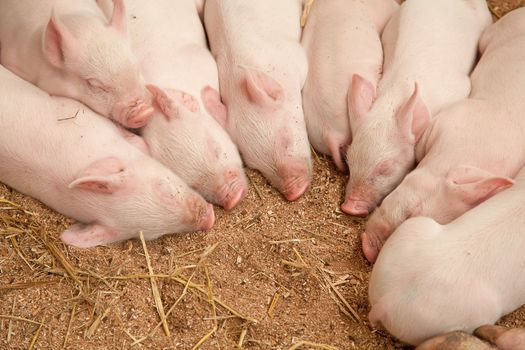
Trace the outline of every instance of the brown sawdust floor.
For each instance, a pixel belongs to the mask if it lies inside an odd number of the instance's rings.
[[[72,222],[37,202],[0,184],[0,349],[61,349],[159,349],[190,349],[204,339],[201,349],[235,349],[242,339],[242,349],[288,349],[304,340],[341,349],[392,349],[403,347],[384,332],[372,329],[368,322],[367,284],[371,267],[361,255],[359,236],[364,222],[342,214],[338,209],[343,197],[346,177],[337,172],[326,158],[315,160],[315,177],[310,191],[297,202],[287,203],[257,172],[247,171],[252,183],[248,197],[239,207],[227,213],[217,208],[217,224],[212,231],[168,236],[146,243],[165,313],[180,298],[166,320],[171,335],[166,337],[161,326],[154,330],[160,319],[155,304],[144,251],[139,239],[106,247],[84,250],[64,246],[57,236]],[[489,1],[496,16],[520,5],[525,5],[525,1]],[[525,307],[502,319],[501,324],[525,327]],[[297,349],[318,348],[307,344]],[[4,200],[19,204],[22,210]],[[194,283],[185,288],[188,278]]]

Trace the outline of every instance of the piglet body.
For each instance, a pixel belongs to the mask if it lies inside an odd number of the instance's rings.
[[[383,74],[377,89],[377,98],[373,84],[362,77],[355,75],[349,103],[353,140],[347,154],[350,172],[350,177],[342,210],[352,215],[365,216],[389,193],[398,185],[415,164],[415,146],[428,125],[432,116],[437,114],[442,108],[467,97],[470,92],[470,74],[477,56],[477,44],[482,32],[492,22],[485,0],[442,0],[438,1],[416,0],[406,0],[386,26],[382,37],[385,59]]]
[[[512,12],[486,30],[480,42],[482,57],[472,75],[472,92],[470,98],[459,102],[442,111],[434,120],[423,136],[416,149],[416,154],[420,163],[384,201],[368,220],[362,240],[364,253],[370,261],[374,261],[383,242],[407,218],[420,215],[431,217],[441,224],[446,224],[492,195],[512,184],[510,177],[514,177],[525,162],[525,100],[521,91],[525,83],[525,72],[522,68],[525,56],[525,8]]]
[[[471,332],[481,325],[494,323],[501,317],[515,310],[525,303],[525,278],[521,272],[525,263],[524,249],[525,241],[525,169],[516,178],[516,184],[443,227],[432,219],[420,217],[410,219],[401,225],[386,243],[374,267],[370,280],[369,295],[371,305],[370,320],[376,324],[382,324],[387,330],[400,339],[411,344],[417,344],[433,336],[456,330]]]
[[[81,101],[99,113],[111,118],[127,127],[136,128],[145,125],[153,113],[150,97],[146,89],[135,58],[131,51],[127,38],[125,12],[122,0],[113,0],[115,11],[109,23],[94,0],[44,0],[40,1],[22,0],[6,0],[0,2],[0,63],[18,75],[53,95],[69,97]]]
[[[330,1],[315,1],[311,9],[303,32],[302,43],[307,53],[309,65],[308,75],[303,90],[303,108],[310,142],[317,151],[332,156],[337,167],[343,172],[346,168],[343,159],[346,155],[346,150],[351,141],[351,129],[348,113],[347,97],[351,90],[352,76],[357,73],[376,86],[381,75],[383,64],[383,51],[380,37],[385,25],[399,5],[393,0],[376,0],[370,1],[350,0],[332,0]]]
[[[125,0],[129,14],[129,28],[132,47],[139,60],[145,79],[149,82],[164,89],[152,88],[159,109],[149,124],[140,131],[150,148],[152,156],[159,160],[183,179],[186,183],[199,192],[208,200],[230,209],[242,200],[247,193],[247,182],[239,153],[226,131],[222,127],[207,111],[204,107],[203,101],[214,100],[214,108],[224,109],[218,93],[218,76],[216,63],[207,46],[203,25],[200,21],[195,0],[158,0],[154,6],[141,0]],[[99,0],[109,18],[111,7],[109,1]]]
[[[88,247],[136,237],[142,230],[146,239],[154,239],[166,233],[207,229],[214,225],[213,207],[169,170],[127,141],[123,135],[137,145],[145,144],[137,135],[119,130],[117,126],[76,101],[60,97],[52,97],[0,66],[0,103],[2,110],[0,117],[0,181],[23,193],[30,195],[63,214],[82,222],[72,226],[63,233],[62,238],[66,243],[81,247]]]
[[[298,0],[281,1],[277,0],[260,1],[252,0],[207,0],[205,4],[204,16],[211,49],[218,65],[221,95],[228,112],[213,107],[218,103],[208,103],[209,109],[214,109],[215,115],[223,124],[238,147],[244,160],[249,167],[259,170],[289,200],[295,200],[305,192],[311,181],[311,158],[304,119],[300,92],[306,78],[307,66],[305,53],[299,42],[301,33],[300,22],[302,1]]]

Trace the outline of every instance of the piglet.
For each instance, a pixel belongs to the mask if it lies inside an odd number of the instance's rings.
[[[354,75],[349,104],[353,141],[346,154],[351,175],[346,190],[346,199],[341,208],[346,213],[358,216],[367,216],[384,197],[394,189],[415,165],[415,146],[428,125],[432,116],[448,105],[467,97],[470,91],[469,75],[476,60],[477,46],[481,33],[491,22],[491,17],[485,0],[406,0],[387,25],[382,36],[385,59],[383,76],[376,91],[373,83],[359,75]]]
[[[472,332],[479,326],[494,323],[501,317],[525,304],[525,277],[522,272],[525,261],[523,250],[525,243],[525,168],[519,174],[513,187],[504,191],[446,225],[441,225],[431,218],[421,217],[410,219],[400,226],[386,243],[372,271],[369,288],[369,299],[372,306],[369,316],[371,322],[376,325],[380,324],[402,341],[415,345],[431,337],[454,330]]]
[[[347,148],[351,141],[351,133],[348,112],[347,98],[352,88],[352,76],[357,73],[372,83],[375,87],[381,75],[383,64],[383,52],[380,36],[386,23],[399,6],[394,0],[328,0],[314,2],[307,19],[302,38],[302,44],[305,48],[308,57],[309,69],[307,78],[302,92],[304,113],[310,143],[318,152],[331,155],[338,169],[342,171],[348,170],[344,160]]]
[[[135,57],[132,53],[127,39],[125,11],[123,0],[113,0],[115,11],[109,23],[94,0],[1,0],[0,5],[0,63],[26,80],[38,86],[50,94],[72,98],[82,102],[100,114],[111,118],[127,127],[137,128],[146,124],[153,113],[150,96],[145,88]]]
[[[71,226],[61,236],[66,243],[80,247],[90,247],[136,237],[142,230],[146,239],[154,239],[167,233],[210,229],[214,222],[213,207],[169,170],[148,156],[136,146],[127,142],[126,138],[144,149],[144,142],[127,131],[120,131],[116,125],[74,100],[49,95],[0,66],[0,104],[2,108],[0,115],[0,181],[21,192],[36,198],[57,211],[81,222]]]
[[[472,92],[470,98],[459,102],[442,111],[432,122],[416,148],[416,156],[421,162],[383,202],[379,208],[371,215],[362,238],[363,251],[368,260],[374,261],[382,244],[395,229],[407,218],[420,215],[431,217],[441,224],[446,224],[489,197],[512,184],[511,179],[525,163],[525,100],[522,92],[525,85],[525,72],[522,68],[525,59],[525,8],[512,12],[485,31],[479,45],[483,55],[472,75]]]
[[[302,6],[302,0],[267,0],[263,1],[251,0],[206,0],[204,12],[205,23],[212,52],[217,61],[221,94],[226,108],[222,108],[219,103],[219,97],[207,100],[206,106],[224,126],[238,147],[246,164],[250,167],[258,170],[289,200],[295,200],[305,192],[311,181],[312,171],[311,158],[301,100],[301,89],[305,81],[307,70],[306,54],[300,44],[300,21]]]
[[[220,124],[205,110],[203,101],[213,100],[215,109],[226,110],[220,100],[218,90],[218,76],[216,63],[207,46],[203,25],[200,21],[195,0],[157,0],[154,7],[149,2],[141,0],[124,0],[131,16],[129,20],[129,29],[132,47],[139,60],[145,78],[149,83],[157,85],[148,87],[153,94],[158,110],[148,125],[139,131],[149,145],[152,156],[159,160],[183,179],[186,183],[199,192],[209,201],[230,209],[237,205],[247,194],[248,188],[240,156],[235,145]],[[111,13],[111,6],[108,0],[98,0],[108,17]]]

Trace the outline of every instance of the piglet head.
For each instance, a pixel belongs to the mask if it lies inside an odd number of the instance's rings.
[[[239,87],[239,95],[235,97],[235,101],[229,106],[228,117],[219,118],[236,143],[247,165],[252,168],[259,170],[288,200],[296,200],[305,192],[311,181],[312,171],[310,151],[302,109],[299,97],[294,99],[289,96],[295,94],[300,95],[299,83],[296,90],[285,91],[282,85],[268,74],[254,69],[243,67]]]
[[[497,176],[481,169],[468,166],[463,166],[451,169],[445,178],[440,177],[421,169],[417,169],[408,175],[398,187],[384,199],[381,205],[370,217],[366,225],[365,231],[362,236],[362,246],[364,254],[370,262],[374,262],[386,239],[408,218],[420,216],[430,217],[440,224],[447,224],[470,209],[513,184],[513,180],[506,177]]]
[[[114,10],[109,25],[104,24],[101,19],[94,16],[79,15],[61,18],[53,11],[44,33],[42,49],[45,57],[60,73],[64,78],[56,88],[57,92],[81,101],[102,115],[109,116],[126,127],[137,128],[146,124],[152,115],[151,99],[145,88],[135,57],[131,51],[127,37],[125,12],[123,0],[114,0]]]
[[[412,95],[408,101],[396,111],[385,109],[380,105],[372,106],[375,96],[375,89],[372,84],[358,75],[354,75],[348,103],[353,139],[347,153],[347,161],[349,168],[350,176],[346,191],[346,199],[341,208],[346,213],[357,216],[367,216],[382,199],[396,187],[415,164],[415,145],[425,130],[430,119],[430,114],[419,96],[417,84]]]
[[[164,234],[189,231],[206,230],[212,227],[215,219],[213,209],[201,196],[189,188],[183,181],[161,165],[138,150],[132,148],[137,158],[137,163],[127,164],[118,158],[110,157],[95,162],[79,173],[78,177],[69,184],[71,195],[77,197],[84,207],[80,210],[99,218],[96,222],[73,225],[61,235],[66,243],[80,247],[88,247],[115,242],[135,237],[142,231],[146,239],[154,239]]]
[[[167,118],[157,118],[141,132],[150,144],[153,154],[177,174],[191,187],[200,193],[209,201],[220,205],[227,209],[232,209],[245,197],[248,191],[247,181],[240,156],[234,144],[224,129],[210,116],[202,112],[196,99],[192,96],[181,91],[170,89],[162,89],[152,85],[147,86],[154,97],[155,105]],[[218,92],[209,86],[202,89],[203,100],[207,104],[213,104],[214,108],[223,108]]]
[[[430,217],[442,224],[447,224],[479,204],[501,191],[513,185],[514,181],[506,176],[499,176],[479,168],[465,165],[453,168],[444,176],[435,175],[422,169],[417,169],[407,176],[403,182],[392,194],[396,193],[398,195],[386,197],[382,205],[384,217],[388,217],[393,230],[409,217],[420,216]]]
[[[365,230],[361,237],[363,252],[368,261],[374,263],[384,243],[397,227],[410,217],[420,215],[422,211],[422,198],[435,182],[432,178],[422,176],[418,170],[416,170],[407,176],[400,185],[383,200],[381,204],[370,216],[366,224]]]

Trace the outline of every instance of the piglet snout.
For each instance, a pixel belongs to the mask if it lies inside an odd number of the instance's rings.
[[[383,244],[383,240],[375,234],[371,234],[369,231],[365,231],[361,236],[363,253],[369,262],[374,263],[376,260],[380,250]]]
[[[379,209],[370,217],[366,225],[365,231],[363,233],[361,237],[362,245],[362,249],[364,254],[368,261],[374,263],[377,258],[382,247],[387,238],[392,234],[393,230],[392,226],[388,223],[381,219],[378,219],[378,214],[382,211]]]
[[[240,186],[236,186],[236,187],[229,191],[224,198],[222,202],[222,205],[224,209],[229,210],[233,208],[241,201],[246,197],[247,193],[247,191],[246,187]]]
[[[287,200],[292,201],[296,200],[304,194],[308,188],[311,182],[311,171],[309,167],[305,164],[304,166],[297,165],[284,168],[280,173],[282,181],[281,191]]]
[[[372,208],[370,208],[371,206],[368,202],[361,200],[357,200],[350,198],[346,198],[345,202],[341,205],[341,210],[347,214],[359,217],[365,217],[368,215]]]
[[[230,170],[225,173],[224,179],[224,183],[219,186],[216,192],[218,195],[218,202],[224,209],[229,210],[233,208],[241,201],[245,198],[248,192],[248,188],[247,181],[245,175],[236,170]]]
[[[134,94],[132,98],[128,98],[116,103],[113,108],[112,113],[113,119],[128,128],[139,128],[144,126],[149,122],[155,111],[152,105],[152,101],[150,95],[146,92],[142,93]]]
[[[211,229],[213,227],[215,220],[215,216],[213,207],[211,204],[207,204],[205,211],[204,211],[199,219],[198,224],[198,226],[199,230],[203,230],[203,231]]]
[[[195,195],[188,198],[186,202],[187,206],[189,209],[189,222],[195,230],[208,230],[213,226],[215,221],[215,217],[214,213],[213,206],[205,201],[199,196]]]
[[[140,101],[135,101],[132,105],[128,106],[128,109],[123,120],[122,119],[122,124],[130,128],[139,128],[144,126],[148,123],[152,116],[154,112],[154,108],[150,105],[144,102]]]
[[[309,186],[311,180],[302,178],[294,178],[284,179],[284,194],[287,200],[294,201],[303,195],[306,191]]]

